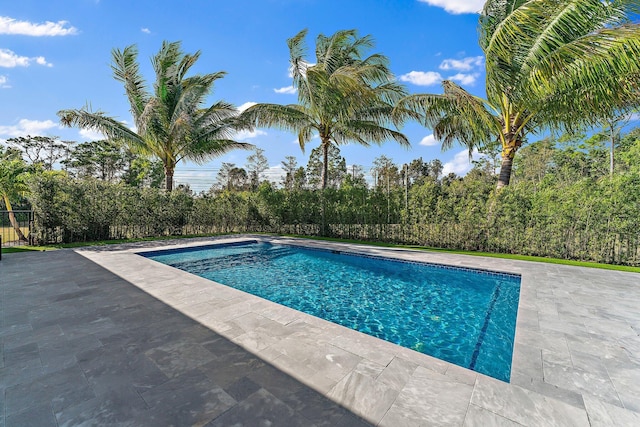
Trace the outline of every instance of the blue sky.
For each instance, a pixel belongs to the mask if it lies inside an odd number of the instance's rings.
[[[313,53],[315,37],[321,33],[329,35],[340,29],[357,29],[361,35],[371,34],[377,43],[373,51],[389,56],[393,71],[412,93],[441,93],[440,80],[450,77],[475,94],[484,95],[483,56],[477,42],[477,12],[485,1],[480,0],[238,0],[231,2],[203,0],[166,1],[82,0],[23,0],[2,3],[0,14],[0,141],[16,136],[35,135],[59,136],[64,140],[84,141],[101,137],[93,133],[60,127],[56,114],[59,109],[79,108],[87,104],[123,121],[132,122],[123,86],[113,79],[110,68],[111,50],[137,43],[142,72],[150,85],[154,79],[149,58],[157,52],[163,40],[181,40],[186,52],[201,50],[201,57],[192,70],[201,73],[225,70],[228,76],[218,81],[209,102],[223,99],[240,107],[255,102],[296,103],[296,95],[289,90],[287,39],[307,27],[309,31],[308,44]],[[464,174],[469,168],[467,153],[459,146],[443,153],[429,130],[415,123],[402,128],[413,145],[408,151],[392,142],[366,148],[355,145],[342,146],[341,151],[348,163],[370,167],[376,157],[384,154],[399,164],[421,157],[425,160],[440,158],[446,165],[446,170]],[[264,149],[274,177],[286,155],[294,155],[300,165],[306,165],[313,143],[302,154],[294,135],[270,129],[260,129],[255,133],[239,135],[240,139]],[[193,189],[199,191],[210,186],[222,161],[242,166],[250,152],[235,151],[201,166],[187,163],[179,165],[176,175],[177,182],[190,182]]]

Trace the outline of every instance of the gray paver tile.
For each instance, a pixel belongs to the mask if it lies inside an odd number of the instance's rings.
[[[78,404],[64,408],[56,413],[57,424],[59,427],[84,426],[128,426],[132,427],[152,424],[140,424],[136,419],[144,418],[140,416],[148,411],[148,407],[139,394],[128,387],[124,387],[119,389],[114,389],[91,399]]]
[[[517,423],[534,426],[547,426],[552,422],[558,425],[577,426],[583,426],[588,425],[588,421],[586,411],[572,406],[565,403],[525,389],[483,376],[479,376],[471,398],[471,403],[479,407],[487,410]]]
[[[8,416],[22,412],[34,406],[42,405],[42,402],[50,402],[54,412],[64,408],[92,398],[95,396],[88,384],[81,370],[77,367],[73,367],[65,370],[41,376],[29,382],[23,382],[10,387],[6,389],[6,411]]]
[[[621,408],[617,406],[609,404],[591,396],[585,396],[584,399],[585,407],[589,418],[590,426],[595,427],[624,426],[629,426],[640,425],[640,413]]]
[[[517,373],[512,375],[510,383],[523,388],[558,400],[580,409],[584,408],[584,404],[582,394],[544,382],[543,380],[535,379],[520,375]]]
[[[51,404],[45,404],[36,407],[32,407],[19,413],[7,416],[6,421],[6,427],[24,427],[28,426],[47,427],[58,427],[57,423],[51,408]]]
[[[208,424],[207,427],[249,426],[292,427],[310,427],[313,425],[309,421],[300,415],[276,397],[264,389],[260,389],[248,398]]]
[[[407,382],[408,382],[418,366],[416,363],[397,357],[395,357],[388,366],[385,367],[376,380],[395,390],[401,391]]]
[[[199,344],[180,342],[176,342],[145,351],[145,355],[155,363],[163,373],[169,377],[175,377],[181,374],[189,371],[213,360],[214,356],[207,350]]]
[[[464,427],[517,427],[522,425],[506,418],[472,404],[470,404],[464,422]]]
[[[150,409],[139,417],[149,422],[155,421],[157,425],[203,425],[212,420],[236,405],[236,400],[198,370],[194,370],[172,379],[161,385],[140,393]]]
[[[352,372],[345,377],[328,393],[328,397],[334,400],[340,402],[357,415],[372,423],[376,423],[380,422],[398,396],[399,391],[372,379],[372,378],[358,373]]]
[[[421,425],[461,425],[464,420],[467,408],[473,389],[473,384],[469,385],[452,378],[419,366],[404,387],[393,404],[384,423],[389,425],[404,413],[409,419],[414,418]]]
[[[589,371],[569,366],[549,362],[545,362],[544,366],[545,378],[545,382],[563,388],[570,390],[578,390],[585,394],[590,394],[608,402],[619,406],[623,406],[613,385],[606,372]]]

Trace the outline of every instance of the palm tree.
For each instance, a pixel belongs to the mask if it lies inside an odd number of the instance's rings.
[[[27,241],[27,238],[22,231],[13,211],[11,200],[19,195],[27,192],[28,188],[25,182],[25,178],[29,168],[23,160],[8,149],[4,153],[0,153],[0,197],[3,201],[8,212],[9,220],[15,231],[20,241]]]
[[[407,97],[398,106],[401,111],[409,110],[419,115],[426,126],[433,128],[435,137],[442,141],[445,150],[456,140],[471,150],[495,142],[502,146],[502,163],[497,189],[509,184],[514,156],[529,134],[546,129],[570,130],[577,127],[592,126],[615,111],[624,111],[638,101],[638,83],[640,79],[640,26],[630,22],[630,15],[640,10],[640,0],[487,0],[479,20],[480,45],[486,57],[486,99],[472,95],[451,81],[443,81],[444,93],[440,95],[420,94]]]
[[[291,73],[293,77],[293,85],[298,95],[298,104],[287,105],[271,104],[257,104],[246,110],[242,115],[249,125],[273,127],[297,133],[301,150],[318,134],[323,154],[323,167],[320,188],[325,189],[327,185],[328,154],[331,144],[340,145],[353,142],[368,146],[372,143],[379,144],[391,138],[405,146],[409,145],[408,139],[401,133],[391,128],[393,107],[397,101],[406,95],[405,89],[397,83],[388,67],[388,58],[377,53],[363,58],[364,51],[373,47],[373,41],[370,36],[358,37],[356,30],[340,30],[330,37],[319,35],[316,40],[316,64],[311,64],[306,58],[306,46],[304,39],[308,30],[303,30],[287,41],[290,52]]]
[[[200,163],[236,148],[251,148],[252,145],[231,140],[236,130],[237,110],[229,103],[219,101],[203,109],[205,98],[211,93],[215,81],[223,77],[225,73],[221,72],[185,77],[200,55],[199,51],[194,54],[182,53],[180,42],[165,42],[151,61],[156,74],[153,93],[149,92],[139,70],[137,59],[138,51],[134,44],[121,51],[117,49],[112,51],[112,67],[115,79],[123,83],[130,104],[136,131],[130,129],[121,122],[107,116],[102,111],[92,112],[85,108],[78,110],[64,110],[57,112],[62,124],[100,131],[110,139],[124,141],[134,151],[155,156],[163,162],[166,181],[166,190],[171,191],[173,187],[173,176],[176,165],[182,158]]]

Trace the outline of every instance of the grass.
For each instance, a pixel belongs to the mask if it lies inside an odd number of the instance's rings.
[[[386,243],[324,237],[314,237],[299,235],[283,235],[289,237],[348,243],[361,244],[370,246],[414,249],[429,252],[438,252],[505,259],[539,262],[562,265],[594,268],[617,271],[640,273],[640,267],[606,264],[592,262],[551,258],[545,257],[522,255],[456,250],[408,245],[401,245]],[[22,246],[2,248],[2,253],[54,250],[64,248],[73,248],[89,246],[101,246],[126,243],[180,239],[198,237],[213,237],[223,235],[229,235],[234,233],[220,233],[216,234],[177,236],[167,236],[133,239],[113,240],[109,240],[90,242],[81,242],[48,246]],[[268,232],[263,234],[271,235]],[[260,233],[250,233],[253,234],[262,234]]]

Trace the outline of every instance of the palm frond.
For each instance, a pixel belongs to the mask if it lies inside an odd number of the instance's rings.
[[[263,104],[257,104],[247,109],[240,115],[239,120],[260,127],[271,127],[297,133],[301,129],[310,126],[316,126],[317,124],[309,115],[304,107],[297,105]]]
[[[85,109],[69,109],[67,110],[60,110],[57,114],[62,124],[68,127],[78,127],[84,129],[99,131],[110,139],[124,141],[133,146],[141,148],[145,147],[145,141],[136,133],[127,127],[125,124],[107,116],[102,111],[91,112]]]
[[[147,91],[145,82],[140,73],[139,66],[137,61],[138,51],[136,45],[130,45],[123,50],[115,49],[112,52],[112,68],[115,79],[125,84],[125,91],[129,101],[133,118],[137,122],[140,115],[141,115],[150,96]]]

